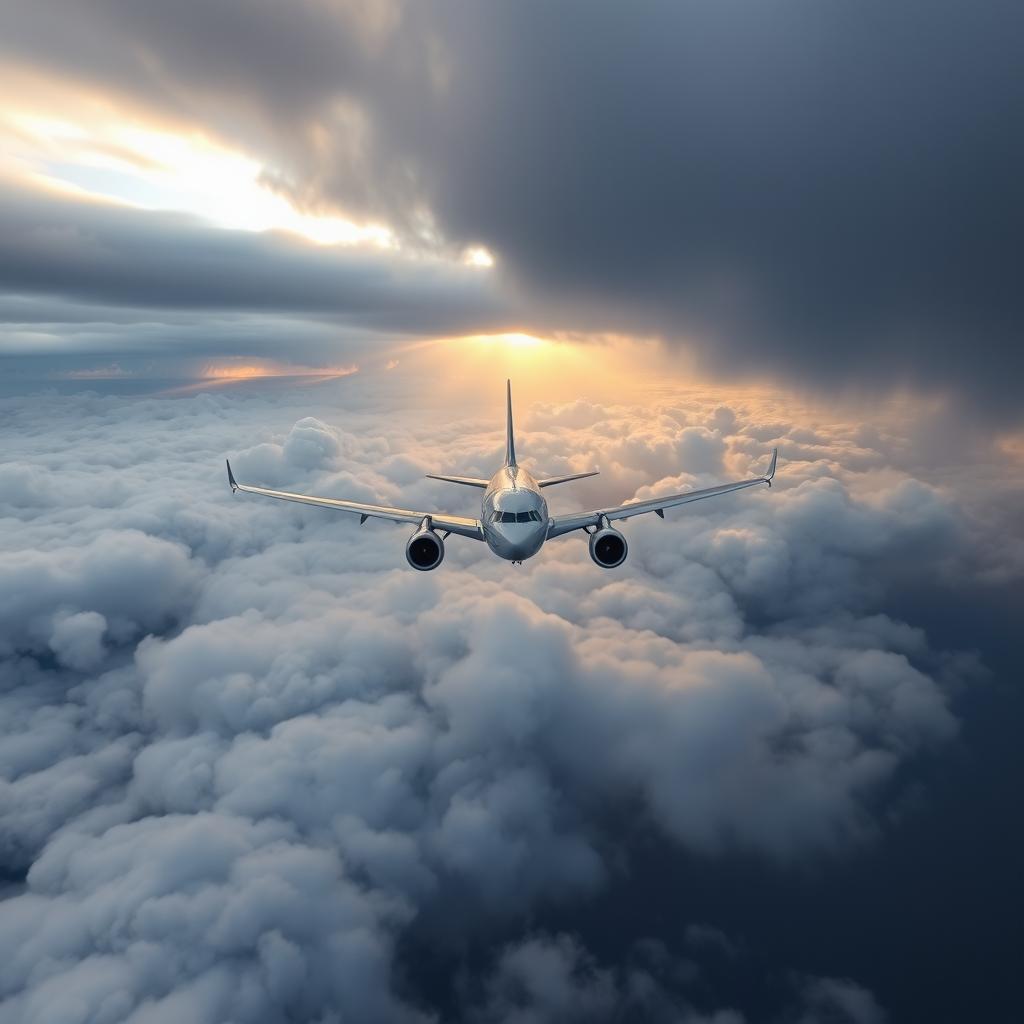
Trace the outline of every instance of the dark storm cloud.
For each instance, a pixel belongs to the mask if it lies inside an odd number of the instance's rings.
[[[823,384],[910,385],[962,393],[996,415],[1015,414],[1024,316],[1015,247],[1022,230],[1024,83],[1016,41],[1024,32],[1021,5],[1001,1],[979,8],[953,2],[779,3],[517,4],[494,9],[446,3],[375,6],[308,2],[283,15],[275,4],[141,4],[107,1],[90,4],[44,3],[6,19],[3,36],[9,58],[86,79],[180,120],[206,125],[263,155],[268,180],[314,210],[328,205],[383,218],[409,239],[437,238],[428,209],[448,243],[483,242],[500,255],[504,280],[522,285],[520,309],[549,327],[653,332],[696,348],[706,364],[720,369],[770,370]],[[291,287],[289,300],[322,308],[322,296],[313,283]],[[176,286],[173,271],[165,285],[134,279],[141,290],[166,297]],[[395,297],[394,321],[416,302]],[[236,295],[261,305],[258,286]]]
[[[236,472],[295,487],[434,508],[459,500],[446,485],[421,479],[440,452],[469,466],[486,463],[501,441],[452,420],[450,408],[374,411],[398,374],[380,374],[372,401],[347,384],[316,391],[126,401],[89,393],[61,400],[5,399],[0,406],[9,439],[0,490],[0,766],[3,849],[8,866],[28,870],[24,889],[0,906],[0,1000],[13,1020],[49,1022],[74,1008],[111,1020],[330,1020],[331,1011],[373,1022],[424,1018],[405,969],[428,949],[453,949],[503,928],[509,942],[469,981],[461,1014],[483,1021],[606,1019],[629,1007],[664,1019],[739,1021],[736,1010],[691,1009],[692,966],[647,947],[630,964],[599,961],[581,940],[523,933],[531,913],[632,884],[618,839],[622,821],[640,820],[670,845],[713,859],[738,851],[758,860],[800,862],[871,840],[901,770],[957,732],[945,690],[946,658],[920,632],[877,612],[878,581],[918,544],[968,561],[970,545],[952,500],[890,468],[872,487],[860,463],[890,464],[886,448],[849,450],[840,433],[772,419],[773,438],[815,436],[820,456],[791,462],[772,493],[632,528],[634,555],[618,577],[604,577],[570,538],[514,576],[477,545],[452,543],[442,572],[416,578],[400,567],[404,532],[229,495],[220,457],[236,451]],[[667,481],[687,452],[699,481],[749,465],[765,416],[687,400],[650,408],[540,408],[524,419],[523,448],[541,465],[564,455],[566,438],[545,425],[573,421],[572,445],[604,457],[606,485],[621,496],[636,489],[630,462]],[[872,1005],[856,984],[808,985],[807,1009]]]
[[[1024,80],[1016,41],[1024,32],[1020,5],[772,3],[730,2],[636,5],[530,3],[458,14],[445,23],[454,73],[449,102],[440,108],[441,130],[419,136],[437,172],[432,182],[441,219],[454,233],[481,237],[558,308],[599,306],[612,320],[678,337],[694,335],[706,360],[719,367],[774,368],[821,380],[903,381],[967,392],[987,405],[1017,406],[1024,308],[1016,245],[1024,225],[1024,144],[1016,127],[1024,117]]]
[[[7,293],[47,294],[120,307],[194,311],[243,310],[331,317],[356,328],[438,334],[470,330],[493,321],[498,305],[489,277],[474,270],[432,260],[399,257],[383,252],[314,247],[287,236],[215,229],[181,214],[146,212],[105,204],[83,202],[13,187],[0,188],[0,282]]]
[[[0,50],[12,64],[40,68],[52,75],[79,78],[114,88],[143,107],[151,105],[175,118],[208,120],[236,139],[247,131],[301,140],[304,129],[338,98],[362,92],[373,75],[375,60],[392,34],[400,4],[385,1],[371,5],[335,0],[301,0],[284,8],[273,0],[218,0],[214,3],[188,0],[170,9],[160,3],[101,0],[83,6],[67,0],[44,0],[31,11],[3,11]]]

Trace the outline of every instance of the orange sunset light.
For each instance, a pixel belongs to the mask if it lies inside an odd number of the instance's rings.
[[[314,368],[303,366],[283,366],[275,364],[211,364],[204,367],[198,376],[202,381],[238,381],[263,378],[290,377],[319,377],[330,378],[347,376],[358,372],[358,366],[354,365],[341,367]]]

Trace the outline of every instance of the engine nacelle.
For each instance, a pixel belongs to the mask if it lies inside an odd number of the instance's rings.
[[[444,542],[432,529],[421,527],[408,541],[406,547],[406,557],[411,567],[419,571],[429,571],[438,567],[444,559]]]
[[[594,562],[603,568],[614,568],[622,564],[627,557],[628,547],[625,537],[618,531],[608,525],[604,525],[591,534],[589,544],[590,554]]]

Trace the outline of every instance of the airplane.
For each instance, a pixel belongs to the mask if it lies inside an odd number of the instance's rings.
[[[233,493],[240,491],[358,514],[361,524],[371,517],[417,526],[406,545],[406,559],[412,568],[423,572],[438,568],[444,557],[446,540],[451,534],[485,542],[494,554],[517,565],[535,555],[547,541],[581,529],[589,535],[589,550],[594,563],[605,569],[617,568],[625,561],[628,551],[626,537],[612,526],[611,522],[653,512],[663,519],[665,509],[763,484],[770,487],[776,469],[778,450],[773,448],[766,474],[757,478],[585,512],[551,516],[542,489],[597,475],[597,470],[536,480],[517,460],[514,440],[511,383],[507,382],[506,448],[503,466],[489,479],[435,474],[425,474],[430,478],[484,490],[480,519],[299,494],[237,483],[227,459],[228,482]]]

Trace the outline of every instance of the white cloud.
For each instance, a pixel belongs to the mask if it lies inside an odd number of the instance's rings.
[[[490,559],[482,546],[452,539],[443,570],[423,577],[402,567],[402,530],[228,493],[222,458],[260,482],[462,510],[466,495],[418,475],[439,462],[437,437],[464,435],[446,459],[485,466],[495,439],[452,422],[450,409],[376,413],[352,379],[320,388],[124,400],[94,395],[4,402],[20,486],[3,499],[0,540],[2,846],[10,863],[30,867],[25,891],[2,904],[0,1005],[17,1020],[106,1019],[274,1020],[287,1011],[304,1019],[419,1020],[394,950],[411,924],[456,940],[489,921],[516,927],[534,908],[617,884],[615,809],[643,816],[663,837],[709,855],[725,849],[793,861],[872,836],[877,803],[900,765],[957,730],[939,679],[945,663],[920,632],[876,611],[886,563],[942,540],[951,559],[968,550],[955,501],[897,471],[867,490],[844,464],[844,443],[818,431],[832,474],[813,462],[787,464],[772,493],[742,495],[661,521],[631,523],[632,558],[618,575],[600,572],[577,537],[557,542],[520,570]],[[621,500],[637,487],[634,458],[649,480],[691,471],[694,482],[745,469],[763,453],[756,419],[713,403],[678,418],[673,408],[525,413],[526,424],[551,418],[551,432],[523,431],[522,451],[556,472],[562,451],[604,456],[595,493]],[[483,1019],[559,1020],[562,1006],[592,1019],[635,994],[626,975],[594,964],[568,940],[525,941],[501,960],[492,985],[471,1008]]]

